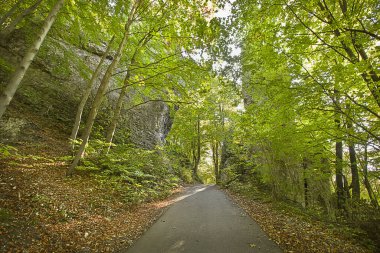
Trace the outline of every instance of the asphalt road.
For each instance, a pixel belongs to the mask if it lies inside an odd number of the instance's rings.
[[[278,246],[272,241],[268,237],[261,229],[256,222],[249,217],[246,213],[235,204],[221,191],[215,186],[196,186],[188,189],[182,197],[179,197],[177,202],[173,204],[141,238],[129,249],[125,253],[175,253],[179,252],[192,253],[249,253],[253,252],[257,253],[262,252],[273,253],[282,252]]]

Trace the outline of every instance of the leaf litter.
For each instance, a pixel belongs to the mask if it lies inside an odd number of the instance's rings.
[[[246,196],[230,190],[225,190],[225,192],[249,214],[251,218],[255,220],[269,237],[279,245],[285,252],[290,253],[300,252],[307,253],[320,253],[324,252],[333,253],[368,253],[372,251],[360,245],[352,238],[348,238],[342,234],[339,230],[324,222],[313,220],[308,220],[284,210],[279,210],[274,207],[273,203]]]
[[[112,188],[101,185],[93,176],[85,175],[77,175],[71,178],[65,178],[67,164],[59,158],[67,155],[67,143],[64,135],[53,129],[48,130],[44,127],[40,127],[32,133],[38,141],[34,142],[29,141],[17,143],[18,155],[0,159],[0,252],[113,252],[127,248],[158,218],[165,208],[172,203],[172,199],[182,191],[181,187],[173,191],[172,196],[164,200],[136,205],[130,205]]]

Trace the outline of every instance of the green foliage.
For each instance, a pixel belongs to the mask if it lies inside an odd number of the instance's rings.
[[[166,153],[170,162],[170,166],[173,171],[178,177],[180,179],[186,184],[190,184],[194,182],[193,176],[192,174],[191,163],[187,157],[180,153],[175,150],[176,146],[170,145],[166,145],[165,153]]]
[[[89,153],[86,158],[78,168],[80,170],[95,173],[96,177],[101,184],[109,187],[123,196],[126,202],[132,205],[142,202],[160,199],[167,196],[173,188],[178,187],[179,179],[174,173],[170,172],[169,165],[165,158],[160,151],[154,150],[149,150],[141,149],[131,145],[116,145],[112,148],[110,153],[104,156],[99,156],[97,152],[99,146],[104,146],[100,140],[96,142],[92,142],[96,146],[92,146],[87,149]]]
[[[9,145],[5,145],[1,143],[0,144],[0,159],[4,159],[18,155],[17,154],[17,149],[14,147]]]
[[[0,57],[0,67],[1,71],[3,71],[7,73],[9,73],[13,71],[14,69],[14,67],[7,61],[2,57]]]
[[[344,182],[347,199],[345,218],[361,221],[377,215],[372,213],[366,218],[362,209],[355,211],[355,201],[350,196],[354,180],[353,164],[358,165],[361,196],[368,203],[370,198],[374,209],[379,198],[378,192],[371,194],[371,188],[378,189],[379,179],[376,175],[379,165],[378,160],[380,127],[378,110],[380,105],[378,97],[379,91],[379,73],[376,69],[379,64],[377,57],[378,35],[368,31],[377,31],[379,10],[377,1],[368,1],[358,6],[349,1],[326,1],[320,2],[299,0],[287,2],[279,1],[260,1],[260,5],[253,1],[239,0],[233,2],[232,16],[226,19],[224,29],[236,31],[233,37],[221,39],[220,44],[221,49],[233,41],[241,47],[241,55],[235,57],[225,56],[229,61],[229,66],[222,71],[241,85],[244,102],[244,110],[230,117],[233,127],[233,132],[229,139],[229,148],[228,166],[222,173],[223,183],[238,178],[230,184],[244,185],[253,183],[265,189],[278,199],[282,199],[307,208],[312,213],[334,219],[337,218],[336,176],[338,160],[335,148],[336,143],[342,141],[344,153],[343,158],[343,176],[348,182]],[[349,145],[354,146],[357,162],[350,162]],[[369,177],[370,186],[362,184],[365,174]],[[374,74],[369,79],[369,72]],[[347,4],[346,10],[343,3]]]
[[[190,169],[182,168],[180,170],[179,168],[179,173],[178,173],[180,178],[184,181],[182,182],[189,184],[194,183],[194,181],[191,170]]]

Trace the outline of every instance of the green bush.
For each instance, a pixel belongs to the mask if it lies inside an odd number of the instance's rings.
[[[91,143],[88,149],[88,155],[81,165],[78,169],[96,173],[96,177],[101,184],[116,191],[124,197],[125,201],[131,204],[136,204],[142,202],[157,200],[167,196],[173,188],[177,187],[180,180],[171,169],[164,155],[161,151],[153,150],[149,150],[138,148],[132,145],[114,145],[108,155],[99,155],[98,150],[104,150],[104,144],[100,141],[96,141]]]
[[[186,168],[181,168],[179,171],[179,175],[180,177],[185,183],[189,184],[193,183],[192,171]]]
[[[17,155],[17,150],[16,148],[12,146],[6,145],[0,143],[0,159],[3,159],[8,158],[12,156],[17,156],[18,154]]]

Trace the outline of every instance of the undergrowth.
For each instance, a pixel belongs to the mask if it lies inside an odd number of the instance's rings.
[[[93,141],[87,149],[87,153],[86,157],[77,168],[78,171],[87,172],[94,176],[101,185],[119,195],[121,195],[125,202],[132,205],[162,199],[168,196],[173,189],[179,186],[181,180],[171,168],[166,156],[159,150],[150,150],[139,148],[130,144],[126,144],[114,145],[108,154],[104,155],[101,150],[105,150],[105,144],[100,141]]]

